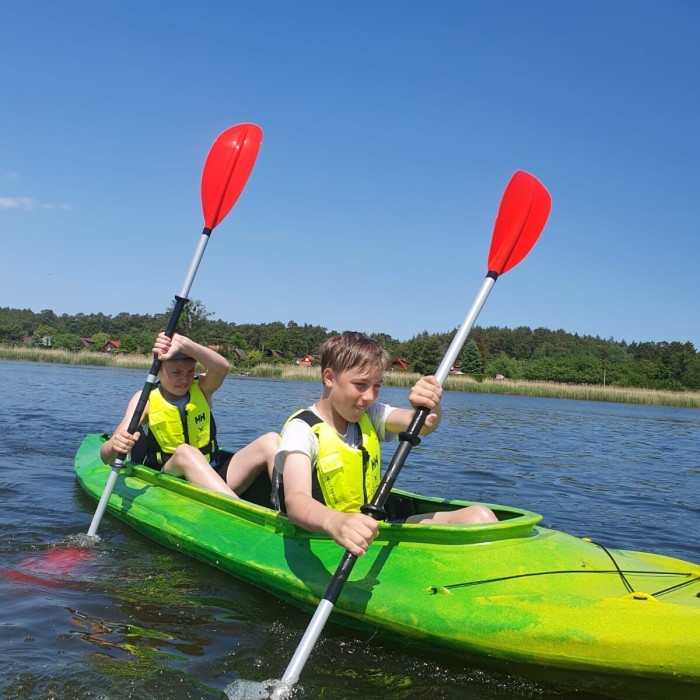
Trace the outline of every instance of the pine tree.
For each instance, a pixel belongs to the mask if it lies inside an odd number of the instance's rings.
[[[473,339],[469,339],[465,345],[461,354],[460,360],[462,373],[467,374],[474,375],[482,373],[482,359],[478,347]]]

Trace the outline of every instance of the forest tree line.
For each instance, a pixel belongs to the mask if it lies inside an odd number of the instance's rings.
[[[626,342],[545,329],[485,327],[474,326],[460,358],[462,372],[470,375],[584,384],[604,384],[623,387],[677,390],[700,390],[700,354],[690,342]],[[85,348],[84,338],[92,339],[95,350],[109,340],[119,340],[119,352],[147,354],[151,350],[155,335],[167,325],[173,307],[160,314],[146,315],[123,313],[113,316],[101,314],[56,315],[51,309],[38,312],[0,307],[0,343],[7,345],[30,344],[40,347],[50,343],[51,347],[74,351]],[[256,324],[240,324],[214,319],[201,302],[193,300],[187,304],[177,329],[203,344],[215,346],[237,367],[244,368],[267,362],[293,362],[307,354],[316,356],[323,341],[338,331],[314,325],[276,322]],[[430,334],[424,331],[403,342],[383,333],[367,334],[375,339],[394,357],[407,359],[410,371],[426,374],[435,372],[457,329],[448,332]]]

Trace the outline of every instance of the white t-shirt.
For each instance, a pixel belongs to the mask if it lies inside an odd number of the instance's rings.
[[[308,455],[313,468],[318,456],[318,439],[308,423],[296,417],[284,427],[275,457],[275,470],[282,474],[286,457],[289,453],[298,452]],[[386,431],[385,427],[387,416],[393,411],[395,407],[377,401],[370,406],[366,413],[376,432],[380,442],[389,442],[397,438],[397,434]],[[359,447],[361,435],[358,423],[349,423],[346,435],[338,435],[344,442],[352,447]],[[308,410],[321,417],[315,407],[311,406]]]

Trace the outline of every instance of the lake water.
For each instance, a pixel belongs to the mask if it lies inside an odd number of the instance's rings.
[[[280,678],[308,622],[308,615],[224,574],[150,542],[107,514],[102,521],[99,544],[63,560],[60,555],[89,525],[96,504],[78,488],[73,472],[73,457],[85,433],[109,431],[118,423],[130,395],[144,384],[144,371],[0,361],[4,408],[0,414],[0,616],[0,697],[11,699],[226,699],[224,689],[234,680]],[[519,506],[543,514],[543,524],[611,546],[654,551],[700,563],[700,542],[697,536],[700,496],[700,410],[455,393],[445,395],[442,427],[412,451],[396,485],[427,494]],[[398,641],[376,639],[329,623],[302,675],[297,698],[412,700],[416,699],[594,698],[463,664],[458,659],[405,650]],[[291,410],[314,402],[321,387],[313,383],[231,377],[217,394],[215,407],[223,445],[234,449],[265,431],[279,428]],[[381,397],[390,404],[405,405],[406,390],[385,388]]]

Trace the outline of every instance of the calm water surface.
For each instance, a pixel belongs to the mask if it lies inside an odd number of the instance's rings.
[[[76,536],[86,532],[96,505],[76,485],[72,467],[74,453],[85,433],[111,430],[120,418],[129,396],[144,384],[144,371],[0,361],[4,408],[0,415],[0,624],[0,697],[22,699],[226,698],[224,690],[235,679],[260,681],[281,676],[308,622],[309,616],[217,571],[153,544],[106,514],[100,529],[101,541],[93,548],[69,550]],[[412,452],[397,485],[428,494],[519,506],[544,514],[543,524],[608,545],[656,551],[700,563],[700,543],[696,535],[700,500],[700,412],[696,410],[451,393],[444,398],[445,416],[440,429]],[[296,694],[300,698],[413,700],[417,699],[590,698],[595,697],[467,665],[457,659],[407,650],[399,643],[329,625],[306,667]],[[216,409],[222,444],[235,449],[266,430],[279,428],[291,410],[314,402],[320,388],[312,383],[230,378],[217,395]],[[403,406],[407,391],[386,388],[382,399]]]

